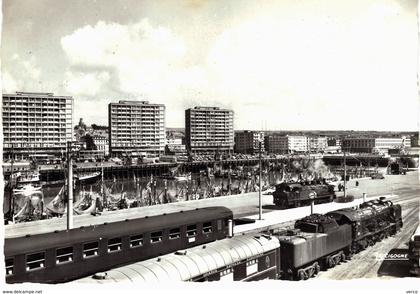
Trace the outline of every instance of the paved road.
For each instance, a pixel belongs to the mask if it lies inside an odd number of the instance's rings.
[[[389,189],[399,196],[392,199],[393,203],[398,203],[402,205],[403,227],[397,235],[388,238],[370,247],[354,256],[351,260],[341,264],[332,269],[320,273],[317,278],[324,279],[337,279],[376,278],[388,279],[398,277],[408,277],[410,265],[405,256],[408,252],[408,241],[415,229],[419,223],[420,185],[418,179],[418,172],[403,176],[390,176],[383,180],[384,185],[377,189]],[[388,254],[389,258],[383,258]]]

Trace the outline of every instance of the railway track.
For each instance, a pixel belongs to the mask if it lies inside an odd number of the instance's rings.
[[[381,259],[391,252],[395,252],[402,253],[406,252],[408,248],[407,243],[412,234],[419,222],[419,197],[416,195],[409,195],[411,196],[393,199],[393,202],[402,205],[403,212],[402,214],[404,226],[399,233],[380,242],[353,256],[351,260],[340,264],[333,268],[318,274],[317,278],[324,279],[334,279],[339,280],[363,278],[375,278],[388,279],[397,277],[408,276],[407,267],[408,260],[400,260],[394,261]]]

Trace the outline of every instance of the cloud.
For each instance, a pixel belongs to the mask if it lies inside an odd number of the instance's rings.
[[[61,45],[70,63],[68,71],[68,92],[79,96],[85,94],[89,96],[95,95],[102,87],[110,87],[123,93],[132,94],[157,94],[162,82],[174,71],[178,70],[179,62],[185,55],[185,47],[183,42],[168,29],[161,27],[153,27],[146,18],[141,21],[130,25],[124,25],[113,23],[98,22],[95,26],[86,26],[62,38]],[[77,87],[80,81],[85,85],[92,84],[92,88],[83,86]],[[106,85],[111,81],[114,85]]]
[[[67,83],[66,86],[67,90],[74,95],[82,95],[86,96],[93,97],[99,93],[101,89],[110,79],[110,75],[108,71],[103,71],[84,73],[77,71],[73,72],[68,70],[66,74],[66,79]]]
[[[24,81],[15,79],[8,71],[3,71],[2,74],[2,88],[4,93],[12,93],[20,90],[23,86],[23,82]]]
[[[37,62],[36,58],[32,56],[26,59],[23,58],[17,54],[14,54],[11,59],[13,60],[13,67],[7,69],[2,71],[2,88],[3,92],[8,93],[12,93],[16,91],[32,91],[40,89],[43,89],[42,78],[42,73]]]
[[[103,99],[105,103],[122,99],[138,99],[165,104],[167,108],[167,126],[182,125],[185,108],[197,105],[213,105],[235,109],[235,127],[240,128],[260,128],[260,121],[267,121],[268,129],[293,129],[332,128],[365,129],[367,124],[372,129],[402,129],[406,126],[416,124],[416,106],[415,70],[416,42],[409,41],[415,34],[415,22],[413,29],[402,19],[400,6],[392,1],[371,1],[361,9],[359,5],[350,2],[345,5],[333,2],[323,6],[317,2],[303,3],[291,1],[286,9],[280,11],[274,4],[264,4],[262,9],[251,5],[249,13],[227,20],[227,24],[221,32],[203,31],[202,36],[192,35],[179,29],[156,25],[147,18],[128,24],[101,21],[78,29],[61,39],[61,45],[68,61],[68,66],[65,70],[66,88],[71,95],[75,95],[79,102]],[[404,111],[411,120],[392,124],[386,121],[397,111]],[[207,6],[200,1],[186,1],[187,5],[203,9]],[[386,102],[404,97],[405,105]],[[371,119],[376,113],[380,114],[377,120]]]
[[[170,112],[167,116],[169,125],[182,122],[185,108],[197,105],[197,96],[201,102],[206,102],[205,98],[213,98],[208,96],[209,88],[206,69],[202,66],[190,62],[184,40],[170,29],[159,26],[153,26],[146,18],[138,22],[127,25],[112,23],[99,22],[94,26],[86,26],[77,30],[61,39],[61,44],[69,63],[66,73],[66,90],[77,99],[77,102],[83,104],[87,101],[96,100],[107,97],[106,103],[124,99],[145,100],[158,103],[164,103]],[[86,116],[86,111],[82,111],[79,115]]]

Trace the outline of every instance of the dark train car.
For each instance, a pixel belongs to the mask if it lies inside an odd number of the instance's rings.
[[[332,202],[336,197],[334,190],[334,186],[325,183],[320,181],[314,181],[310,183],[309,182],[293,183],[283,183],[276,185],[276,189],[273,194],[273,203],[277,206],[284,209],[297,207],[309,205],[313,197],[315,204],[325,203]]]
[[[103,284],[119,282],[152,282],[185,281],[201,282],[206,281],[256,281],[266,279],[277,279],[280,272],[280,261],[279,240],[275,237],[262,234],[254,235],[241,235],[185,250],[179,251],[152,259],[135,263],[110,270],[105,273],[99,273],[73,282],[78,283],[92,283]]]
[[[229,221],[233,216],[232,211],[224,207],[210,207],[194,210],[141,218],[72,229],[68,231],[60,231],[14,238],[6,238],[4,249],[6,265],[6,283],[27,282],[56,283],[72,280],[117,266],[151,258],[159,255],[225,238],[229,233]]]
[[[360,205],[359,209],[343,209],[327,213],[327,215],[334,218],[339,225],[348,224],[352,226],[352,252],[356,253],[377,242],[389,236],[396,234],[398,230],[402,227],[401,206],[398,204],[394,205],[393,203],[382,198],[383,199],[369,201]]]
[[[281,245],[281,267],[284,279],[293,280],[300,280],[307,279],[317,274],[322,269],[326,269],[334,266],[345,259],[350,253],[350,247],[352,242],[352,238],[351,226],[347,224],[339,226],[334,219],[323,215],[314,214],[295,222],[295,230],[288,231],[286,235],[278,235]]]
[[[420,276],[420,224],[410,239],[409,244],[409,250],[408,257],[411,264],[410,273],[413,275]]]

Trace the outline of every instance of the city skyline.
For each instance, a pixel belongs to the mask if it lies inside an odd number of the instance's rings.
[[[418,131],[418,103],[416,83],[417,29],[415,1],[371,1],[337,3],[326,1],[307,2],[279,1],[260,3],[249,1],[227,3],[219,1],[138,2],[84,1],[3,1],[4,20],[2,58],[3,90],[10,95],[15,91],[46,92],[75,97],[74,124],[81,116],[87,123],[106,124],[108,103],[124,100],[146,100],[152,103],[163,103],[167,106],[166,127],[184,127],[184,109],[196,106],[213,106],[235,110],[235,129],[296,130],[369,130]],[[62,17],[60,11],[72,11],[71,20]],[[18,10],[21,17],[14,18]]]

